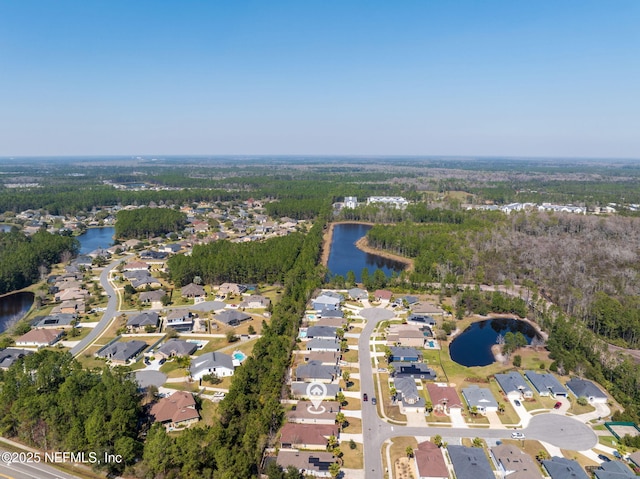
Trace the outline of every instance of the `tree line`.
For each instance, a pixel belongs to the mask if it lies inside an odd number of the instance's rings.
[[[79,241],[69,236],[48,233],[44,230],[40,230],[30,237],[18,231],[0,233],[0,294],[5,293],[26,287],[39,280],[42,275],[46,274],[52,264],[59,263],[64,255],[70,257],[79,251]]]
[[[115,225],[115,236],[120,239],[139,238],[148,238],[156,236],[162,236],[172,232],[178,232],[183,230],[187,223],[187,218],[185,213],[169,208],[140,208],[131,210],[122,210],[117,213],[117,221]]]

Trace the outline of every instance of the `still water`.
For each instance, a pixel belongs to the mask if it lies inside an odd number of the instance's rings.
[[[31,307],[34,300],[34,294],[30,292],[19,292],[0,297],[0,332],[4,331],[10,327],[23,317],[24,317]]]
[[[80,254],[86,254],[98,248],[107,248],[113,245],[113,238],[115,231],[115,227],[103,227],[99,228],[90,228],[84,233],[77,238],[80,242]]]
[[[405,268],[405,264],[373,254],[363,252],[355,246],[355,242],[364,236],[371,227],[370,225],[356,224],[348,223],[346,224],[335,224],[333,231],[333,235],[328,262],[328,269],[331,275],[341,275],[345,277],[348,271],[352,271],[355,273],[357,282],[361,280],[361,272],[366,266],[371,274],[377,269],[381,269],[389,278],[394,271],[399,273]]]
[[[498,334],[503,336],[508,332],[521,332],[530,344],[532,339],[538,335],[534,327],[526,322],[509,318],[495,318],[478,322],[472,324],[453,340],[450,345],[450,351],[451,359],[456,362],[467,367],[478,366],[485,366],[493,363],[495,359],[491,351],[491,347],[496,344]]]

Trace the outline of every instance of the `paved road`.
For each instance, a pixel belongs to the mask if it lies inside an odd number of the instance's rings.
[[[41,463],[29,462],[31,463],[23,463],[15,462],[8,465],[4,460],[0,460],[0,479],[79,479],[79,477],[68,473],[63,472],[44,462],[44,453],[40,453]],[[3,455],[9,451],[0,448],[0,454]],[[33,460],[33,456],[29,457]]]
[[[384,421],[378,416],[376,407],[369,402],[362,402],[362,423],[364,442],[364,468],[367,479],[380,479],[384,477],[382,446],[387,439],[400,436],[426,436],[461,437],[489,439],[508,439],[513,431],[509,429],[416,427],[392,425]],[[590,428],[578,420],[556,414],[543,414],[532,417],[528,427],[519,430],[529,439],[537,439],[561,448],[581,451],[593,448],[597,443],[597,436]],[[375,326],[384,318],[368,319],[358,342],[361,392],[367,393],[369,397],[381,397],[374,386],[372,362],[370,347],[370,338]]]
[[[104,313],[102,318],[89,334],[76,345],[70,351],[73,356],[77,356],[97,338],[109,324],[116,315],[118,311],[118,298],[115,291],[109,282],[109,275],[112,270],[117,267],[121,261],[126,261],[126,257],[125,259],[113,261],[109,266],[105,267],[100,276],[100,282],[102,286],[109,298],[106,310]]]

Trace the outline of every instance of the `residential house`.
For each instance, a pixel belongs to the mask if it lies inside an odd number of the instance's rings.
[[[554,456],[551,459],[542,461],[543,468],[552,479],[589,479],[589,477],[577,461],[568,459],[561,457]]]
[[[443,450],[432,442],[428,441],[418,443],[417,449],[413,449],[418,479],[449,479],[449,471],[443,455]]]
[[[408,347],[389,347],[391,353],[388,360],[390,362],[404,361],[409,362],[418,362],[422,360],[422,355],[417,349]]]
[[[407,317],[407,322],[411,324],[422,324],[427,325],[432,327],[436,325],[436,320],[432,317],[426,314],[422,314],[412,313]]]
[[[324,424],[331,425],[335,424],[337,414],[340,410],[339,403],[335,401],[322,401],[317,408],[309,401],[301,401],[296,404],[295,408],[286,413],[287,419],[289,422],[307,424]]]
[[[234,283],[224,283],[218,288],[218,293],[222,295],[240,295],[246,291],[246,286]]]
[[[239,307],[243,308],[256,309],[261,309],[268,308],[271,303],[270,299],[260,295],[249,295],[240,303]]]
[[[632,453],[628,456],[630,461],[638,468],[640,468],[640,450],[639,450]]]
[[[200,285],[194,283],[190,283],[181,288],[181,296],[188,298],[202,298],[206,297],[206,293],[204,287]]]
[[[160,252],[170,253],[174,254],[180,252],[182,248],[180,244],[174,244],[176,243],[172,244],[169,244],[161,246],[158,248]]]
[[[196,380],[201,380],[203,376],[212,374],[218,377],[224,377],[233,376],[235,368],[233,362],[233,358],[229,355],[218,352],[210,352],[194,358],[191,360],[191,364],[189,369],[191,377]]]
[[[306,475],[310,475],[316,477],[331,477],[329,470],[331,464],[337,462],[335,457],[331,453],[327,452],[292,451],[280,450],[276,460],[277,464],[285,470],[291,466],[302,472]]]
[[[528,369],[525,373],[525,377],[529,380],[536,390],[541,396],[562,397],[567,397],[568,393],[567,391],[553,374],[547,373],[539,373]]]
[[[375,301],[390,301],[392,297],[393,293],[391,291],[387,290],[376,290],[373,294]]]
[[[214,319],[227,326],[238,326],[245,321],[254,319],[249,315],[243,312],[235,310],[225,310],[215,315],[214,314]]]
[[[323,326],[312,326],[307,329],[307,338],[310,339],[318,338],[319,339],[332,339],[336,338],[336,334],[337,328],[333,327]]]
[[[296,381],[330,383],[340,376],[340,372],[338,366],[332,365],[323,365],[322,363],[315,361],[310,361],[298,366],[295,370],[294,376]]]
[[[419,298],[415,296],[407,295],[400,298],[401,302],[403,301],[405,302],[410,306],[419,302]]]
[[[55,301],[60,302],[70,300],[83,300],[87,298],[90,294],[87,290],[80,288],[68,288],[61,291],[55,296]]]
[[[496,479],[493,470],[484,452],[484,448],[477,448],[454,445],[449,445],[447,449],[457,479]]]
[[[578,398],[583,397],[587,399],[590,404],[606,404],[608,400],[607,395],[592,382],[587,380],[577,378],[573,378],[566,383],[567,388]]]
[[[96,354],[96,356],[110,360],[114,364],[124,365],[134,358],[147,347],[147,342],[136,340],[131,341],[116,341],[100,349]]]
[[[53,329],[33,329],[25,334],[17,338],[15,342],[16,346],[33,347],[39,348],[53,345],[63,336],[64,332],[63,330]]]
[[[134,289],[138,290],[142,288],[158,288],[162,285],[160,281],[156,278],[147,273],[140,275],[137,277],[130,280],[131,285]]]
[[[194,322],[194,318],[193,314],[189,311],[185,309],[178,309],[176,310],[168,311],[165,324],[166,328],[172,328],[177,331],[186,332],[191,332],[193,328]]]
[[[347,321],[344,317],[322,317],[315,322],[313,326],[319,326],[335,328],[340,328],[345,329]]]
[[[330,310],[325,309],[324,310],[318,311],[317,312],[317,318],[344,318],[344,312],[340,309],[334,309],[336,310],[328,309]]]
[[[87,255],[79,255],[79,256],[75,258],[71,263],[79,268],[91,269],[93,263],[93,259],[91,256]]]
[[[33,354],[32,350],[13,348],[8,348],[4,349],[0,349],[0,369],[6,370],[10,367],[21,358],[29,354]]]
[[[122,247],[126,250],[130,250],[136,248],[142,244],[142,242],[136,239],[131,239],[122,243]]]
[[[150,291],[144,291],[139,294],[139,301],[143,304],[150,304],[152,309],[159,309],[163,307],[162,301],[166,293],[162,288],[158,290]]]
[[[312,300],[312,305],[313,309],[319,312],[325,310],[335,310],[339,309],[341,301],[340,299],[326,294],[325,293]]]
[[[329,436],[339,437],[339,430],[337,425],[300,424],[298,423],[286,423],[282,428],[280,434],[280,444],[281,448],[309,449],[326,450]]]
[[[495,374],[495,378],[498,384],[507,397],[512,400],[516,400],[529,399],[533,397],[533,392],[521,374],[517,372],[511,372],[503,374]]]
[[[412,313],[419,315],[444,315],[444,310],[427,302],[421,301],[412,305],[411,308]]]
[[[451,387],[446,384],[440,383],[427,383],[426,386],[428,392],[435,411],[439,411],[448,414],[453,409],[462,410],[462,403],[455,388]]]
[[[301,399],[309,399],[310,394],[309,392],[309,388],[313,383],[297,381],[293,381],[291,384],[291,392],[294,398]],[[340,386],[337,384],[324,384],[327,390],[325,398],[335,398],[340,391]]]
[[[637,479],[635,472],[628,467],[623,461],[610,461],[608,462],[603,462],[598,469],[593,470],[596,479]]]
[[[148,271],[150,267],[148,263],[141,261],[133,261],[126,263],[124,267],[124,271]]]
[[[147,327],[154,328],[158,328],[160,320],[158,313],[153,311],[146,311],[144,312],[135,314],[129,318],[126,324],[127,328],[130,332],[145,332]]]
[[[305,342],[306,350],[309,351],[333,351],[337,352],[340,351],[340,341],[337,339],[313,339]]]
[[[84,314],[86,311],[86,303],[82,298],[77,300],[67,300],[63,301],[59,304],[53,307],[51,311],[51,315],[70,315],[75,317],[79,314]]]
[[[304,360],[308,363],[314,361],[319,364],[328,365],[337,365],[342,355],[334,351],[312,351],[305,355]]]
[[[397,392],[396,398],[400,398],[399,406],[401,414],[405,414],[408,412],[424,412],[425,404],[425,399],[420,394],[414,379],[407,377],[394,378],[394,386]]]
[[[418,348],[424,347],[425,341],[425,334],[418,326],[406,324],[394,324],[389,327],[387,335],[387,346],[400,346]]]
[[[38,320],[33,326],[35,328],[63,329],[70,329],[74,327],[74,323],[76,316],[72,314],[54,314],[52,315],[46,316]]]
[[[416,379],[436,381],[436,372],[428,367],[425,363],[405,362],[393,362],[389,365],[393,370],[391,376],[395,378],[402,378],[406,377]]]
[[[503,479],[542,479],[538,465],[531,456],[525,453],[515,446],[507,444],[501,444],[490,449],[490,453]]]
[[[368,298],[368,293],[366,290],[359,288],[352,288],[348,290],[348,294],[350,298],[356,301],[367,300]]]
[[[192,393],[184,391],[176,391],[168,397],[162,398],[151,407],[150,414],[154,419],[154,421],[163,424],[169,430],[188,427],[193,424],[199,421],[200,417],[196,407],[196,403]]]
[[[469,410],[473,410],[475,408],[477,412],[484,415],[489,412],[498,412],[498,404],[488,388],[482,388],[476,385],[473,385],[462,389],[462,394],[468,406]]]
[[[195,353],[197,349],[197,343],[182,340],[173,338],[174,339],[170,339],[159,347],[156,352],[155,355],[161,358],[165,358],[165,359],[176,356],[189,356]]]

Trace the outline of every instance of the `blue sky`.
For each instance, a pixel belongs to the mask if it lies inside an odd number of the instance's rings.
[[[334,1],[187,1],[0,0],[0,155],[301,154],[535,156],[640,158],[640,0],[544,0]]]

